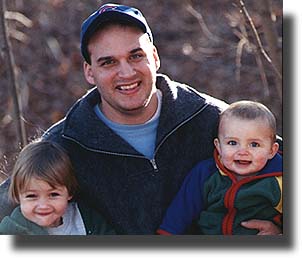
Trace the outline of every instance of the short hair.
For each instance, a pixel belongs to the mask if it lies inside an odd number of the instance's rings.
[[[11,182],[8,193],[11,200],[17,203],[20,201],[19,194],[26,189],[31,179],[33,178],[47,182],[51,187],[60,186],[66,186],[69,195],[73,196],[76,192],[78,186],[69,157],[64,149],[54,142],[37,140],[25,146],[20,153],[14,166],[11,178]]]
[[[275,117],[271,111],[264,105],[258,102],[254,101],[245,100],[241,100],[233,103],[228,106],[220,115],[219,124],[220,126],[220,123],[224,117],[234,117],[239,118],[245,120],[249,120],[262,119],[266,121],[272,132],[272,137],[273,141],[276,141],[276,121]]]

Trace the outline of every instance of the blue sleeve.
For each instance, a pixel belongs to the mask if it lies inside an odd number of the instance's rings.
[[[165,216],[161,225],[159,229],[172,234],[183,234],[187,228],[187,227],[191,225],[193,220],[197,218],[204,207],[203,198],[203,186],[206,180],[215,169],[216,168],[213,159],[209,159],[201,162],[196,165],[186,177],[179,191],[170,205],[167,210]]]

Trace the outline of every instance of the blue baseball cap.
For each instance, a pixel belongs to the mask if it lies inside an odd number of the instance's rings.
[[[135,25],[143,31],[143,32],[148,34],[151,41],[153,43],[153,38],[150,27],[149,27],[145,18],[139,10],[135,8],[123,5],[111,4],[105,4],[98,9],[94,12],[82,23],[81,30],[81,52],[86,62],[91,63],[90,58],[87,47],[89,40],[94,33],[101,27],[103,23],[108,23],[106,22],[114,21],[127,22]]]

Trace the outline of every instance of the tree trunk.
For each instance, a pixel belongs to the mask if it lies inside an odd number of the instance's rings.
[[[281,53],[278,49],[278,37],[275,25],[271,17],[271,0],[265,0],[263,1],[256,1],[257,9],[258,9],[262,19],[262,24],[261,22],[263,33],[263,34],[267,43],[268,51],[270,57],[275,66],[278,70],[281,75],[282,73],[282,60]],[[277,92],[279,97],[282,103],[282,79],[277,76],[274,77]]]
[[[15,122],[18,145],[20,144],[22,148],[26,144],[27,140],[24,122],[22,119],[22,115],[19,95],[18,90],[18,85],[16,77],[16,67],[11,45],[8,34],[8,29],[7,24],[5,18],[6,4],[5,0],[0,0],[0,35],[1,51],[3,54],[3,60],[7,60],[7,69],[9,88],[10,92],[13,102],[13,121]]]

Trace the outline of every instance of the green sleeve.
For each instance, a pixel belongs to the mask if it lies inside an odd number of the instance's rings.
[[[48,235],[47,231],[43,228],[32,222],[28,220],[23,216],[21,212],[20,207],[18,207],[13,210],[12,215],[4,217],[0,224],[0,234],[3,235]]]

